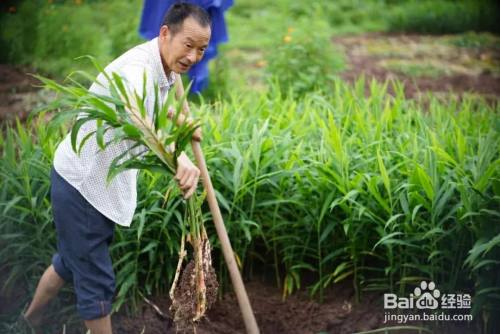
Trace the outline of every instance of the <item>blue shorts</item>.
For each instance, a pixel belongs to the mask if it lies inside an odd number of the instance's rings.
[[[90,205],[84,197],[52,168],[51,175],[51,200],[57,235],[57,252],[52,259],[52,263],[56,272],[67,282],[73,282],[77,299],[77,310],[82,319],[87,320],[97,319],[110,314],[115,288],[115,279],[108,247],[112,241],[115,224]]]

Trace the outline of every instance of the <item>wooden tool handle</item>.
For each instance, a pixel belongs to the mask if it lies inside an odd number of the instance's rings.
[[[215,193],[208,171],[202,150],[200,142],[192,140],[192,149],[200,172],[203,185],[207,195],[206,197],[213,217],[213,221],[220,241],[223,253],[229,272],[243,318],[247,333],[252,334],[259,334],[259,329],[255,317],[252,310],[250,302],[239,271],[237,265],[233,250],[225,227],[220,209],[217,202]],[[184,89],[180,75],[177,73],[176,84],[176,95],[178,99],[184,96]],[[188,116],[190,112],[187,99],[184,100],[183,111],[184,115]]]

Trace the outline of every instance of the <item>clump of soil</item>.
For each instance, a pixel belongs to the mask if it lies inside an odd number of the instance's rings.
[[[193,318],[195,318],[196,314],[197,299],[196,292],[196,282],[195,265],[194,260],[191,260],[182,272],[180,283],[175,291],[171,309],[176,327],[178,332],[183,333],[191,333],[196,332],[196,322],[193,322]],[[217,297],[218,283],[215,271],[211,265],[204,266],[204,274],[206,290],[206,308],[209,309],[215,304]]]

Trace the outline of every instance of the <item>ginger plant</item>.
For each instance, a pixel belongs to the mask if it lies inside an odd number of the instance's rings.
[[[105,79],[109,91],[109,95],[100,95],[92,92],[81,84],[71,75],[67,78],[68,84],[60,84],[53,80],[40,76],[36,76],[43,84],[45,88],[56,92],[56,98],[44,109],[54,113],[50,126],[56,127],[69,120],[74,120],[71,126],[71,143],[74,151],[79,153],[88,140],[96,140],[100,149],[105,150],[108,146],[121,141],[129,141],[128,149],[115,158],[108,169],[107,182],[111,181],[114,176],[127,169],[136,169],[162,173],[169,177],[175,175],[177,158],[192,139],[193,133],[200,125],[196,122],[181,122],[181,111],[186,95],[176,101],[173,93],[169,93],[166,101],[162,102],[159,97],[159,89],[155,84],[153,93],[154,107],[152,111],[147,111],[146,100],[146,73],[143,78],[142,94],[130,88],[127,82],[117,73],[107,73],[90,57],[96,67]],[[184,226],[181,226],[182,234],[178,264],[170,292],[172,303],[171,310],[178,328],[185,328],[192,325],[204,315],[207,309],[215,300],[217,284],[211,261],[211,247],[203,223],[201,209],[203,197],[195,194],[186,201]],[[183,261],[187,254],[185,247],[186,240],[193,248],[193,258],[181,274]],[[207,306],[207,280],[211,289],[208,293],[210,298]],[[74,72],[87,78],[91,78],[86,72]],[[79,131],[84,132],[82,139],[78,143]],[[88,126],[82,131],[85,123],[90,123],[90,131]]]

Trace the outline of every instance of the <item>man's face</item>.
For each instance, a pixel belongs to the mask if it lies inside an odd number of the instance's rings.
[[[192,16],[185,19],[181,28],[177,33],[173,35],[171,30],[166,26],[162,26],[160,30],[159,40],[160,50],[163,65],[167,73],[171,71],[178,73],[184,73],[188,71],[192,65],[198,62],[202,59],[205,50],[208,46],[211,30],[209,26],[203,28]]]

